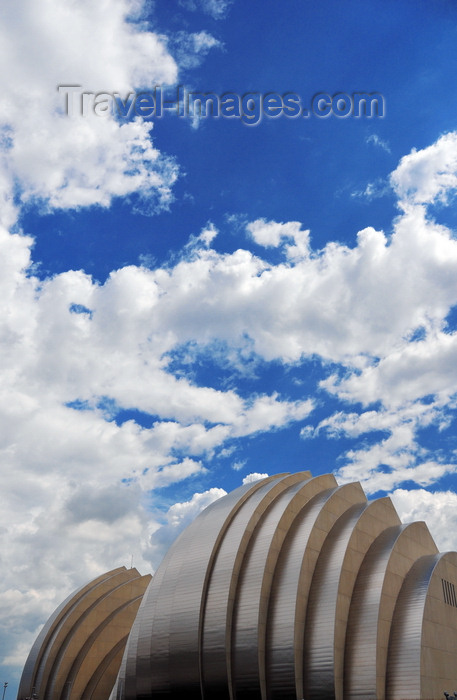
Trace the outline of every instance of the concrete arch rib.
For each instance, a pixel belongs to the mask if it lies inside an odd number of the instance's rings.
[[[339,700],[343,700],[343,681],[345,638],[351,597],[357,574],[363,559],[370,546],[379,534],[388,527],[400,524],[400,520],[389,498],[382,498],[365,506],[355,505],[339,518],[324,543],[316,567],[310,591],[306,621],[306,636],[304,648],[304,673],[305,695],[309,700],[326,700],[329,696]]]
[[[114,684],[116,671],[119,667],[127,639],[128,635],[124,635],[119,641],[105,656],[100,662],[90,679],[87,683],[81,696],[81,700],[103,700],[110,695],[109,693]],[[113,678],[113,682],[110,684],[104,682],[106,678],[110,679]]]
[[[96,671],[102,657],[122,640],[126,640],[126,632],[130,630],[136,615],[144,590],[141,579],[131,583],[132,589],[129,593],[130,600],[123,600],[122,591],[118,591],[118,595],[114,595],[95,608],[85,621],[84,628],[75,631],[73,642],[54,675],[54,681],[50,689],[50,697],[55,698],[59,697],[63,700],[80,700],[88,681]],[[115,683],[115,675],[111,682],[110,690]],[[93,630],[88,637],[88,630]],[[65,685],[68,690],[63,692]]]
[[[424,522],[416,522],[410,524],[391,527],[381,534],[370,547],[359,571],[351,602],[346,640],[344,691],[344,700],[385,700],[385,682],[389,636],[396,602],[405,577],[417,559],[426,555],[435,554],[438,550]]]
[[[355,504],[366,505],[366,497],[359,483],[352,483],[324,491],[311,499],[291,525],[280,554],[274,575],[268,613],[268,622],[266,638],[266,656],[268,699],[273,700],[293,700],[304,697],[303,680],[303,668],[305,629],[305,623],[309,592],[316,563],[326,537],[339,517]]]
[[[91,647],[90,659],[96,665],[118,638],[114,635],[105,643],[99,638],[99,634],[115,617],[116,621],[116,633],[126,638],[135,617],[142,596],[151,578],[150,574],[142,577],[136,569],[122,567],[99,577],[70,596],[51,617],[44,629],[44,633],[38,637],[37,644],[41,643],[41,649],[36,656],[31,691],[18,697],[29,697],[34,692],[43,700],[56,700],[73,697],[72,679],[68,676],[75,659],[80,659],[81,663],[87,663],[86,652]],[[128,614],[116,615],[116,610],[128,610]],[[113,684],[118,668],[115,668],[111,679]],[[23,692],[24,684],[21,680],[20,694]]]
[[[184,694],[188,699],[201,698],[199,657],[201,617],[205,599],[208,577],[215,554],[231,521],[246,500],[251,498],[260,488],[279,477],[270,477],[264,480],[243,486],[211,505],[186,529],[172,546],[158,570],[146,593],[138,623],[136,648],[128,642],[126,665],[125,698],[149,697],[152,693],[156,699],[163,697],[169,699]]]
[[[36,690],[45,686],[43,679],[44,669],[54,643],[56,634],[70,613],[75,610],[79,604],[87,595],[92,590],[125,570],[123,566],[101,575],[89,583],[82,586],[65,599],[49,618],[43,627],[33,645],[25,664],[21,678],[18,693],[18,698],[31,697]]]
[[[264,515],[260,525],[253,533],[245,556],[237,590],[233,621],[232,646],[232,659],[234,694],[237,698],[266,698],[266,669],[265,654],[267,615],[274,572],[283,543],[292,524],[309,501],[317,494],[337,485],[333,475],[327,474],[292,485],[276,498]]]
[[[213,564],[207,592],[202,631],[202,657],[201,661],[202,681],[202,694],[206,700],[215,699],[233,698],[232,653],[232,639],[234,606],[241,569],[250,540],[264,515],[277,498],[290,487],[312,477],[308,471],[286,476],[262,485],[256,493],[239,510],[231,522],[226,534],[221,543]]]
[[[45,691],[41,697],[45,700],[65,699],[71,697],[71,682],[67,678],[72,660],[76,658],[87,641],[96,637],[95,631],[98,626],[102,628],[114,609],[128,600],[134,590],[133,597],[138,600],[135,606],[135,612],[139,605],[139,597],[143,594],[150,580],[151,576],[141,577],[136,569],[125,569],[92,589],[66,618],[55,635],[52,651],[48,657]],[[133,613],[124,629],[128,631],[134,619]]]

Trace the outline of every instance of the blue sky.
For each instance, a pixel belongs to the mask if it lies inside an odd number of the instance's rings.
[[[457,56],[457,6],[446,0],[360,0],[319,2],[255,0],[105,0],[100,3],[18,0],[0,15],[1,94],[0,105],[0,353],[1,546],[0,609],[0,678],[10,681],[7,698],[13,698],[23,663],[42,623],[69,592],[102,572],[133,561],[142,573],[154,570],[175,534],[211,501],[256,475],[310,469],[314,475],[334,471],[341,482],[359,480],[370,497],[390,494],[403,520],[426,519],[440,549],[456,549],[457,253],[455,199],[457,184],[457,93],[454,88]],[[264,117],[254,126],[235,118],[165,116],[144,120],[94,114],[69,116],[56,86],[73,84],[95,93],[151,92],[158,85],[170,96],[180,84],[188,91],[261,95],[295,93],[307,107],[316,93],[378,93],[384,97],[384,117]]]

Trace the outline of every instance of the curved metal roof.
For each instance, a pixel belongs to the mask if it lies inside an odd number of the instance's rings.
[[[45,700],[106,700],[116,679],[127,639],[143,595],[151,579],[151,575],[141,576],[137,570],[121,567],[104,574],[76,591],[63,602],[47,621],[34,644],[26,662],[21,679],[18,694],[18,699],[35,698]]]
[[[394,645],[406,645],[404,627],[398,622],[403,614],[395,603],[409,595],[407,583],[417,560],[436,556],[437,548],[423,522],[403,527],[389,497],[368,502],[359,483],[338,486],[332,474],[312,478],[308,472],[273,477],[240,488],[204,510],[171,547],[149,587],[132,630],[112,700],[180,699],[239,700],[356,699],[397,700],[397,690],[385,690],[388,667],[397,668],[388,649],[391,632]],[[424,603],[411,627],[417,638],[414,680],[408,688],[401,686],[402,697],[426,698],[421,684],[425,666],[423,660]],[[448,682],[457,684],[457,671],[448,673]],[[434,675],[427,688],[445,681]],[[392,672],[388,688],[394,688]],[[434,605],[446,605],[444,599]]]
[[[193,521],[170,548],[153,579],[123,568],[108,572],[70,596],[48,620],[29,654],[20,684],[19,700],[134,700],[328,700],[399,700],[406,697],[424,700],[457,690],[457,553],[440,554],[424,522],[402,525],[389,497],[368,502],[359,482],[339,486],[331,473],[313,478],[309,472],[274,476],[243,486],[210,505]]]

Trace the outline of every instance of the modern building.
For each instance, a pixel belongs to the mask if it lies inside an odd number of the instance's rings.
[[[309,472],[276,475],[241,487],[207,507],[173,544],[147,588],[127,641],[110,700],[243,700],[247,699],[276,700],[437,700],[457,690],[457,552],[440,554],[424,522],[402,524],[389,497],[369,502],[358,482],[339,486],[331,474],[312,478]],[[36,674],[35,691],[40,700],[92,699],[91,686],[86,682],[84,694],[73,688],[71,675],[66,675],[68,686],[43,684]],[[42,645],[39,637],[25,666],[19,700],[30,695],[31,669]],[[95,700],[107,700],[110,691],[97,695]],[[64,659],[69,651],[61,646],[58,657]]]
[[[35,642],[24,667],[17,697],[38,700],[46,698],[60,698],[67,700],[107,700],[117,676],[127,639],[144,593],[152,577],[148,575],[142,577],[136,569],[121,567],[100,576],[74,593],[61,604],[46,623]]]

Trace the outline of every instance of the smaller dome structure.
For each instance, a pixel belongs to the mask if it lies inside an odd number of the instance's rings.
[[[115,682],[128,636],[144,593],[151,579],[151,575],[141,576],[135,568],[120,567],[98,577],[69,596],[50,617],[37,638],[30,652],[22,674],[18,694],[19,700],[106,700]]]

